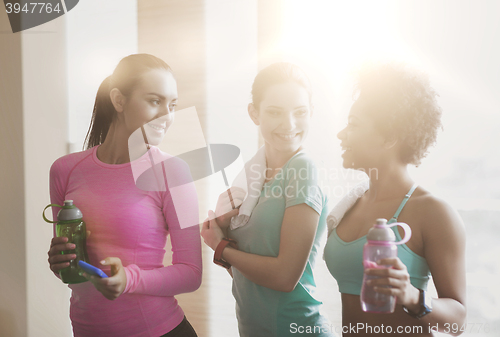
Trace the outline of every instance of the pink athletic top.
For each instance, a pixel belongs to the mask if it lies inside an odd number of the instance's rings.
[[[127,280],[125,291],[114,301],[109,300],[96,290],[91,282],[69,285],[72,290],[70,302],[70,316],[75,337],[86,336],[128,336],[152,336],[157,337],[170,331],[182,321],[184,314],[173,295],[194,291],[200,286],[202,273],[201,243],[198,225],[181,229],[169,191],[158,192],[141,190],[135,184],[130,163],[113,165],[101,162],[96,155],[97,145],[89,150],[64,156],[55,161],[50,170],[50,189],[51,203],[62,205],[64,200],[71,199],[82,212],[87,228],[92,233],[87,241],[89,263],[102,269],[106,274],[111,275],[109,266],[101,266],[100,261],[107,257],[119,257],[125,269]],[[198,223],[198,206],[196,192],[193,186],[190,205],[183,205],[183,210],[193,217],[193,223]],[[171,234],[173,264],[164,268],[163,263],[167,235]],[[175,170],[175,174],[189,177],[189,170],[184,162],[175,161],[176,165],[168,165],[168,170]],[[155,158],[162,156],[167,159],[172,157],[152,147]],[[53,208],[54,220],[59,209]],[[148,154],[137,160],[143,160]]]

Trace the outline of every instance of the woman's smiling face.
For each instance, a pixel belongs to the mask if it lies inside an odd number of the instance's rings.
[[[344,151],[342,155],[344,168],[362,169],[367,170],[373,167],[377,167],[384,158],[384,144],[386,144],[386,139],[382,133],[378,130],[373,119],[376,117],[369,113],[369,106],[358,100],[352,106],[348,118],[348,123],[346,127],[338,133],[337,137],[341,140],[341,146]]]
[[[310,120],[312,113],[310,105],[310,98],[306,89],[299,84],[294,82],[286,82],[279,84],[273,85],[266,89],[265,93],[262,100],[257,107],[252,106],[250,110],[250,115],[255,124],[260,126],[261,133],[267,145],[280,152],[297,152],[304,141],[309,131]]]
[[[177,86],[176,81],[171,72],[161,69],[154,69],[141,75],[141,79],[130,95],[126,99],[123,109],[123,115],[126,128],[131,133],[143,126],[149,144],[154,145],[160,144],[169,126],[173,123],[175,107],[177,103]]]

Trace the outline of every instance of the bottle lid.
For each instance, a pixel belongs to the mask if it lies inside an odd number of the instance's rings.
[[[73,204],[73,200],[65,200],[62,208],[58,213],[57,217],[59,222],[60,221],[67,221],[81,219],[83,218],[82,212],[75,206]]]
[[[387,220],[383,218],[379,218],[381,219],[377,219],[375,224],[369,231],[367,236],[367,240],[372,241],[391,242],[395,242],[396,238],[394,233],[392,229],[387,224]]]

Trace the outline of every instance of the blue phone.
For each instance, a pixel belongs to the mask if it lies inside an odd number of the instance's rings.
[[[102,278],[106,278],[108,277],[102,270],[87,263],[83,261],[79,260],[78,263],[79,266],[82,270],[91,275],[97,276]]]

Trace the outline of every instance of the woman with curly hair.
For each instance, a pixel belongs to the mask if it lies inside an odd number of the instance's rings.
[[[343,151],[343,167],[371,173],[368,181],[357,186],[332,210],[328,219],[329,236],[325,250],[325,258],[328,268],[337,281],[342,300],[342,324],[344,336],[378,336],[398,333],[407,335],[432,336],[434,331],[451,332],[464,324],[466,315],[465,298],[465,233],[463,224],[456,211],[412,180],[407,169],[409,164],[418,165],[436,139],[437,132],[441,127],[441,110],[436,99],[437,94],[431,87],[426,76],[401,64],[390,63],[373,65],[362,70],[359,75],[356,88],[357,98],[351,108],[347,125],[338,135]],[[366,269],[365,273],[377,277],[368,284],[378,292],[395,296],[398,304],[393,314],[381,314],[364,312],[359,301],[364,272],[362,258],[366,235],[378,218],[390,219],[388,223],[405,222],[410,226],[413,233],[408,243],[398,246],[398,257],[380,260],[377,264],[391,267]],[[426,291],[431,274],[437,290],[438,298],[430,298]],[[397,240],[401,240],[402,234],[394,225],[393,230]]]

